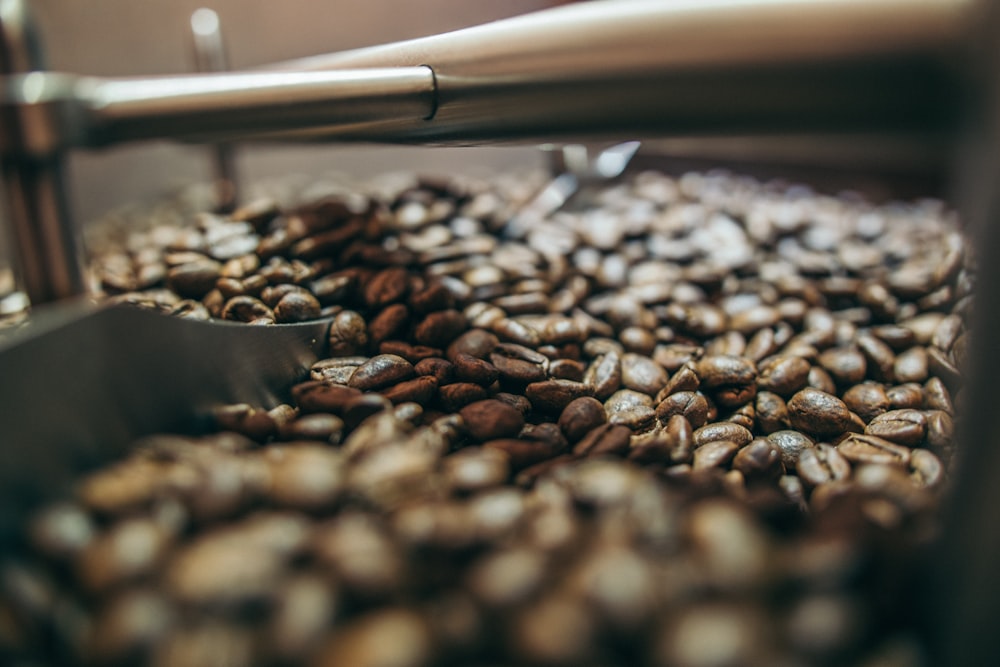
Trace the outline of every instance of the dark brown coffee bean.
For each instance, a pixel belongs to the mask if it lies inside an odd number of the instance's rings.
[[[322,381],[333,384],[347,385],[356,368],[367,361],[368,357],[362,356],[348,356],[346,357],[334,357],[317,361],[310,369],[310,378],[317,381]]]
[[[481,400],[466,405],[459,412],[463,419],[467,430],[474,439],[482,441],[516,437],[524,425],[524,417],[518,410],[504,403],[494,400]]]
[[[380,354],[390,354],[402,357],[413,364],[417,364],[422,360],[428,358],[440,358],[443,353],[442,349],[429,347],[424,345],[412,345],[403,341],[387,340],[381,343],[378,349]]]
[[[335,443],[339,442],[344,429],[344,421],[333,414],[323,413],[315,413],[298,417],[279,426],[279,437],[284,440],[315,440],[330,443]]]
[[[352,376],[349,383],[350,387],[364,391],[374,391],[411,378],[415,373],[413,365],[405,359],[396,355],[383,354],[373,357],[359,367]]]
[[[314,319],[320,316],[320,303],[312,294],[305,290],[290,293],[281,298],[274,308],[274,316],[277,323],[289,323],[300,322]]]
[[[865,434],[877,436],[908,447],[915,447],[923,443],[927,430],[927,423],[924,414],[914,409],[900,409],[886,412],[873,418],[864,429]]]
[[[335,316],[331,325],[329,336],[329,354],[336,356],[349,356],[359,354],[366,349],[368,342],[368,334],[366,322],[359,313],[346,309]]]
[[[491,328],[494,333],[502,340],[511,343],[534,348],[541,344],[541,339],[539,332],[529,326],[520,320],[504,317],[495,322]]]
[[[543,382],[530,383],[525,389],[525,395],[537,411],[547,414],[559,414],[574,400],[591,394],[591,387],[587,384],[566,380],[550,379]]]
[[[700,386],[700,381],[694,370],[694,366],[689,364],[680,368],[657,395],[657,400],[663,400],[666,396],[683,391],[697,391]]]
[[[262,302],[254,297],[246,296],[238,296],[226,301],[222,311],[222,318],[224,319],[242,322],[250,322],[256,319],[267,319],[274,320],[274,312]]]
[[[166,277],[166,282],[169,287],[184,298],[199,299],[209,292],[215,285],[220,276],[221,263],[205,258],[201,258],[196,260],[173,267],[168,270]]]
[[[818,361],[822,366],[832,377],[839,386],[847,386],[856,384],[864,380],[867,370],[867,362],[865,356],[855,347],[837,347],[825,350],[820,354]]]
[[[865,357],[867,362],[869,375],[874,379],[879,381],[890,382],[894,381],[893,370],[895,363],[895,355],[890,347],[880,339],[868,332],[861,332],[855,338],[855,343]]]
[[[654,396],[666,385],[668,378],[666,371],[651,358],[633,353],[626,353],[621,358],[621,380],[624,387]]]
[[[800,457],[803,451],[813,446],[813,441],[806,435],[794,430],[783,430],[768,434],[767,439],[777,446],[781,453],[783,463],[788,470],[795,468]]]
[[[787,405],[783,398],[771,392],[758,392],[755,401],[755,418],[760,431],[766,434],[790,428],[790,420],[788,414]]]
[[[368,324],[368,337],[372,344],[377,345],[384,341],[398,336],[405,327],[409,319],[409,310],[404,304],[396,303],[384,307]]]
[[[579,382],[583,382],[587,366],[582,362],[577,360],[565,358],[554,358],[549,365],[549,375],[554,378],[574,381]]]
[[[496,382],[499,377],[499,372],[495,366],[480,358],[463,353],[458,353],[453,357],[454,371],[455,377],[458,381],[471,382],[487,387]]]
[[[725,356],[706,356],[695,363],[695,371],[700,380],[702,389],[715,390],[723,387],[752,385],[757,379],[757,370],[753,362],[741,357]]]
[[[703,426],[694,431],[693,438],[694,446],[699,447],[709,442],[720,440],[724,440],[734,442],[738,447],[742,447],[751,442],[753,436],[749,430],[744,427],[734,423],[724,422],[718,422]]]
[[[464,315],[457,310],[443,310],[430,313],[417,325],[414,331],[414,337],[420,344],[436,347],[443,347],[448,345],[460,334],[468,328],[468,324]]]
[[[562,453],[546,441],[529,441],[518,439],[509,438],[489,441],[482,444],[485,449],[492,449],[500,451],[507,455],[512,471],[519,471],[533,465],[552,458]]]
[[[605,353],[595,359],[588,368],[584,377],[584,382],[592,387],[594,396],[600,400],[605,400],[620,389],[622,382],[621,355],[612,350]]]
[[[415,291],[410,295],[409,304],[417,313],[426,313],[454,308],[455,304],[455,298],[451,291],[439,280],[433,280],[423,288]]]
[[[594,457],[607,455],[616,456],[624,456],[628,451],[632,432],[627,426],[612,424],[603,424],[588,432],[573,448],[573,453],[578,456]]]
[[[932,377],[924,384],[924,407],[931,410],[942,410],[950,415],[954,415],[954,406],[950,392],[940,378]]]
[[[635,431],[643,430],[649,426],[655,421],[656,413],[653,407],[652,399],[646,394],[626,389],[622,389],[611,396],[604,404],[604,408],[611,423],[625,425]]]
[[[417,403],[422,406],[429,404],[437,394],[438,386],[438,380],[432,375],[423,375],[410,380],[404,381],[380,390],[380,393],[394,405],[409,402]]]
[[[927,349],[928,361],[930,372],[941,379],[950,391],[954,392],[961,388],[963,382],[959,368],[955,364],[948,356],[947,354],[936,347],[931,347]]]
[[[607,416],[601,402],[592,397],[584,396],[575,399],[569,402],[562,411],[559,417],[558,424],[569,443],[577,443],[584,435],[607,421]]]
[[[739,448],[737,444],[731,441],[725,440],[717,440],[708,442],[694,450],[692,466],[695,471],[718,468],[729,465]]]
[[[532,408],[530,401],[525,396],[503,392],[497,392],[492,398],[512,406],[518,410],[522,415],[526,416],[531,412]]]
[[[908,383],[888,388],[886,394],[890,403],[890,407],[894,409],[921,409],[924,403],[923,387],[916,383]]]
[[[826,370],[819,366],[814,366],[809,370],[808,383],[808,387],[831,394],[835,394],[837,390],[836,384],[831,376]]]
[[[928,379],[929,367],[928,357],[925,349],[921,347],[913,347],[897,355],[894,367],[894,376],[898,382],[902,383],[919,382],[923,382]]]
[[[799,455],[796,470],[803,481],[809,485],[814,487],[825,483],[842,481],[849,478],[851,471],[850,465],[834,446],[820,442],[817,446],[805,448]]]
[[[876,436],[859,434],[851,434],[837,446],[838,452],[845,458],[854,463],[861,464],[885,464],[903,466],[908,465],[910,458],[910,452],[908,448]]]
[[[806,386],[810,367],[809,362],[799,357],[787,356],[777,356],[765,360],[760,364],[757,380],[758,389],[771,392],[783,397],[789,397]]]
[[[446,355],[449,360],[453,361],[458,354],[464,354],[481,359],[486,359],[499,343],[499,339],[491,332],[479,328],[475,328],[467,331],[456,338],[447,348]]]
[[[456,412],[465,406],[476,401],[487,399],[490,393],[483,387],[477,384],[464,382],[458,382],[439,387],[438,391],[439,399],[443,408],[448,411],[452,412]]]
[[[490,361],[498,369],[501,380],[517,385],[524,385],[534,382],[539,382],[546,379],[546,372],[547,358],[529,349],[519,345],[506,343],[497,345],[490,355]]]
[[[405,269],[398,267],[390,267],[376,273],[363,287],[365,303],[372,308],[383,308],[388,305],[402,300],[410,290],[410,276]]]
[[[618,339],[627,351],[636,353],[647,356],[653,354],[657,343],[656,338],[651,332],[644,328],[632,326],[624,328],[619,334]]]
[[[891,405],[883,385],[872,382],[866,382],[849,388],[843,395],[843,400],[849,409],[867,422],[890,409]]]
[[[455,373],[453,364],[445,359],[441,358],[429,357],[421,360],[415,364],[414,369],[418,376],[432,376],[437,379],[439,385],[449,384],[455,380]]]
[[[835,396],[811,388],[807,388],[795,394],[787,403],[790,422],[794,428],[816,435],[836,435],[848,430],[851,424],[851,415],[845,403]]]
[[[741,471],[748,484],[760,481],[765,482],[773,482],[783,475],[785,470],[780,449],[769,440],[762,438],[756,438],[737,452],[733,460],[733,469]]]
[[[779,347],[775,339],[775,333],[773,328],[763,328],[754,333],[748,341],[743,355],[756,363],[773,354]]]
[[[670,395],[663,399],[656,408],[656,413],[659,420],[665,424],[675,415],[683,415],[693,427],[698,428],[706,424],[709,406],[707,400],[700,392],[688,391],[681,391]]]
[[[954,444],[954,426],[952,418],[948,413],[942,410],[930,410],[925,413],[925,417],[927,426],[926,437],[926,442],[927,446],[939,452],[950,449]]]
[[[929,450],[917,449],[912,451],[909,465],[911,478],[921,487],[931,489],[938,487],[943,481],[945,476],[943,463]]]
[[[247,404],[226,405],[212,411],[212,417],[218,429],[233,431],[262,442],[277,433],[277,425],[274,419],[264,410],[258,410]]]
[[[292,387],[292,394],[296,403],[303,412],[308,413],[313,412],[341,414],[348,403],[353,399],[361,395],[361,391],[355,388],[338,385],[332,385],[325,382],[310,381]]]

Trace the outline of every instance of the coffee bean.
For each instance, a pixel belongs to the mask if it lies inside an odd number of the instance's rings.
[[[604,408],[610,422],[627,426],[633,430],[641,430],[651,425],[657,416],[653,406],[652,399],[646,394],[627,389],[623,389],[616,392],[604,402]]]
[[[797,431],[791,430],[784,430],[774,432],[768,435],[767,439],[777,446],[781,453],[782,461],[787,469],[791,469],[796,466],[801,455],[805,450],[813,446],[813,441],[806,435]]]
[[[795,394],[787,403],[790,422],[794,428],[817,435],[835,435],[843,432],[850,427],[851,419],[849,411],[845,403],[835,396],[811,388],[807,388]]]
[[[921,449],[912,450],[909,464],[911,477],[919,486],[931,489],[938,487],[944,479],[944,467],[940,460],[930,451]]]
[[[857,414],[866,422],[890,409],[891,403],[883,385],[872,382],[866,382],[849,388],[844,394],[843,398],[845,405],[853,412]]]
[[[501,485],[509,476],[510,468],[507,456],[499,450],[476,447],[466,447],[443,459],[443,471],[449,487],[462,492],[474,492]]]
[[[824,443],[820,443],[815,446],[804,449],[799,456],[796,466],[796,470],[803,481],[812,486],[849,479],[851,471],[850,465],[835,447]]]
[[[458,411],[464,406],[474,402],[489,398],[489,392],[484,388],[477,384],[465,382],[458,382],[439,387],[438,394],[443,408],[449,411]]]
[[[790,427],[787,405],[783,398],[770,392],[763,391],[758,393],[755,400],[757,426],[765,434],[787,429]]]
[[[742,447],[751,442],[753,436],[749,430],[744,427],[734,423],[718,422],[719,423],[708,424],[695,430],[693,436],[694,446],[699,447],[709,442],[720,440],[724,440],[734,442],[738,447]]]
[[[920,347],[913,347],[897,355],[893,371],[894,376],[900,383],[921,382],[927,381],[929,370],[929,364],[927,354],[924,348]]]
[[[199,299],[212,289],[220,276],[221,263],[205,258],[197,258],[193,261],[175,266],[167,270],[166,281],[168,286],[184,298]]]
[[[552,458],[562,453],[546,441],[529,441],[511,438],[493,440],[483,443],[483,448],[496,450],[507,455],[512,471],[519,471],[530,466]]]
[[[618,424],[604,424],[591,430],[577,442],[573,449],[573,453],[578,456],[596,457],[609,455],[614,456],[624,456],[628,450],[632,431],[628,427]]]
[[[886,392],[891,408],[896,409],[918,409],[922,407],[924,403],[923,387],[916,383],[907,383],[907,384],[890,387]]]
[[[924,414],[914,409],[900,409],[886,412],[873,418],[864,429],[865,434],[877,436],[908,447],[914,447],[920,445],[924,440],[927,430],[927,423]]]
[[[694,470],[705,470],[723,467],[727,465],[733,458],[739,449],[739,445],[734,442],[726,440],[715,440],[706,443],[694,450],[692,466]]]
[[[606,422],[607,418],[603,404],[593,397],[585,396],[570,401],[564,408],[560,414],[558,424],[567,439],[571,443],[576,443],[587,433]]]
[[[443,310],[430,313],[422,321],[418,323],[414,331],[414,337],[420,344],[436,347],[444,347],[454,340],[457,336],[467,329],[468,325],[465,316],[456,310]]]
[[[733,460],[733,468],[743,474],[748,484],[760,481],[773,481],[782,476],[785,471],[780,450],[771,442],[762,438],[756,438],[738,451]]]
[[[363,286],[365,304],[372,308],[381,308],[393,303],[400,301],[408,294],[410,287],[409,275],[406,270],[400,267],[390,267],[376,273],[367,284]]]
[[[546,376],[547,359],[534,351],[519,345],[506,343],[507,344],[498,344],[490,355],[490,361],[498,370],[501,379],[514,384],[527,384],[544,380]]]
[[[147,518],[129,518],[121,521],[93,539],[81,550],[76,563],[79,577],[85,588],[93,592],[103,591],[127,581],[137,579],[152,571],[163,559],[172,540],[171,534],[155,521]]]
[[[330,443],[335,443],[339,442],[344,429],[344,421],[333,414],[323,413],[313,413],[315,414],[304,415],[279,426],[279,436],[284,440],[315,440]]]
[[[818,361],[839,386],[845,386],[854,385],[864,380],[867,370],[867,364],[865,356],[855,347],[839,347],[825,350],[820,354]]]
[[[221,314],[223,319],[244,322],[251,322],[258,319],[268,319],[274,321],[275,317],[274,312],[258,299],[248,296],[237,296],[226,301]]]
[[[474,439],[482,441],[514,437],[519,433],[524,425],[524,417],[518,410],[504,403],[494,400],[483,400],[468,404],[459,411],[465,423],[466,429]]]
[[[548,414],[560,414],[573,400],[591,395],[591,389],[589,385],[568,380],[550,379],[546,381],[531,383],[525,389],[525,395],[537,411]]]
[[[418,361],[414,366],[415,373],[419,376],[431,376],[436,378],[439,385],[449,384],[455,380],[455,370],[453,364],[445,359],[433,357],[429,357]]]
[[[368,337],[372,344],[377,345],[384,341],[397,336],[406,325],[409,319],[409,310],[404,304],[394,303],[383,308],[368,324]]]
[[[621,381],[624,387],[654,396],[666,385],[668,378],[667,374],[660,365],[648,357],[633,353],[626,353],[621,358]]]
[[[709,406],[707,400],[700,392],[688,391],[680,391],[664,398],[656,408],[656,413],[659,420],[665,424],[675,415],[683,415],[693,427],[698,428],[704,425],[707,420]]]
[[[429,347],[424,345],[412,345],[403,341],[385,340],[379,346],[379,354],[390,354],[402,357],[413,364],[417,364],[423,359],[435,357],[440,358],[443,353],[441,349]]]
[[[268,497],[281,506],[307,510],[328,507],[342,492],[344,475],[342,458],[337,451],[322,446],[307,444],[288,444],[268,449],[266,455],[271,477]]]
[[[764,360],[760,365],[757,380],[758,389],[771,392],[787,398],[807,385],[810,365],[805,359],[790,356],[786,357],[780,356]]]
[[[925,413],[926,425],[926,442],[927,446],[937,451],[947,450],[953,446],[954,442],[954,426],[952,418],[947,412],[940,410],[930,410]]]
[[[612,350],[597,357],[588,368],[584,377],[584,382],[592,387],[593,395],[600,400],[606,400],[621,387],[622,380],[621,357],[616,351]]]
[[[380,354],[370,359],[359,367],[352,376],[349,383],[350,387],[363,391],[373,391],[411,378],[415,373],[413,365],[407,360],[395,355],[387,354]]]
[[[907,465],[910,459],[910,450],[906,447],[894,443],[888,440],[872,435],[851,434],[837,446],[838,452],[845,458],[854,463],[863,464],[867,463],[899,465],[903,466]]]
[[[471,382],[487,387],[493,384],[499,377],[499,372],[495,366],[480,358],[463,353],[458,353],[453,356],[454,372],[455,377],[458,381]]]
[[[348,403],[356,397],[361,395],[361,391],[355,388],[338,385],[332,385],[322,381],[308,381],[292,387],[292,395],[297,404],[304,413],[315,412],[341,414]]]
[[[395,405],[407,402],[412,402],[421,405],[429,404],[437,394],[438,386],[438,379],[433,376],[425,375],[406,381],[401,382],[379,391],[382,395]]]
[[[483,329],[473,328],[458,336],[448,347],[446,355],[449,360],[454,361],[458,354],[463,354],[480,359],[486,359],[499,343],[496,335]]]

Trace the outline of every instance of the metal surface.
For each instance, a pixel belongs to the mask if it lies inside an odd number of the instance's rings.
[[[27,325],[0,340],[0,409],[2,413],[3,440],[0,453],[0,542],[17,517],[46,494],[65,490],[75,471],[110,459],[135,437],[158,431],[187,432],[198,431],[198,418],[217,405],[240,402],[269,407],[281,401],[291,384],[305,376],[309,365],[326,352],[329,320],[261,328],[226,322],[207,323],[168,316],[131,307],[95,308],[80,302],[49,311],[35,312]]]
[[[7,154],[0,156],[0,173],[8,218],[15,247],[15,257],[19,280],[33,304],[44,303],[82,294],[85,290],[77,231],[74,225],[66,192],[62,156],[59,151],[50,151],[37,157]],[[30,72],[44,67],[39,41],[30,16],[22,0],[1,0],[0,5],[0,72],[6,75]],[[0,134],[13,137],[26,136],[34,131],[17,109],[0,109]]]
[[[954,63],[975,20],[978,3],[972,0],[631,0],[573,5],[426,38],[284,63],[278,66],[290,71],[427,64],[435,70],[439,108],[431,122],[373,123],[298,132],[298,136],[421,142],[464,143],[538,137],[547,140],[585,135],[628,138],[692,134],[872,130],[930,136],[954,125],[961,102]]]
[[[217,13],[207,8],[200,8],[192,13],[190,21],[193,51],[196,69],[200,72],[223,72],[229,70],[227,54],[221,30],[221,23]],[[234,150],[234,146],[229,143],[221,142],[212,147],[214,185],[218,202],[217,208],[221,211],[230,211],[234,209],[239,199],[239,191]]]

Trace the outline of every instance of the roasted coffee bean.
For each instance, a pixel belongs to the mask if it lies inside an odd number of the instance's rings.
[[[917,409],[922,408],[924,401],[923,388],[918,383],[907,383],[907,384],[890,387],[886,392],[890,405],[891,409]]]
[[[423,359],[435,357],[440,358],[443,353],[441,349],[429,347],[424,345],[414,345],[401,341],[385,340],[379,346],[379,354],[391,354],[402,357],[411,363],[416,364]]]
[[[586,434],[607,421],[607,416],[603,404],[593,397],[585,396],[570,401],[564,408],[560,414],[558,424],[569,443],[576,443]]]
[[[856,384],[864,380],[867,372],[867,362],[865,357],[856,347],[839,347],[825,350],[820,354],[818,361],[822,366],[832,377],[839,386],[847,386]]]
[[[911,478],[921,487],[933,489],[939,486],[944,478],[944,467],[940,460],[930,451],[921,449],[912,450],[909,466]]]
[[[692,466],[695,471],[719,468],[728,465],[739,449],[739,445],[734,442],[726,440],[713,440],[702,445],[694,450]]]
[[[484,388],[478,384],[463,382],[458,382],[439,387],[438,392],[439,399],[445,410],[452,411],[457,411],[468,404],[489,398],[489,392]]]
[[[415,373],[419,376],[432,376],[436,378],[439,385],[449,384],[455,380],[455,372],[454,365],[446,359],[432,357],[419,360],[414,366]]]
[[[495,334],[480,328],[473,328],[460,335],[447,347],[446,357],[453,362],[459,353],[480,359],[486,359],[499,343],[498,339]]]
[[[871,463],[876,464],[887,464],[905,466],[910,462],[910,449],[880,437],[864,434],[851,434],[837,446],[838,452],[845,458],[854,463],[861,464]]]
[[[289,444],[269,448],[266,453],[271,481],[267,496],[280,506],[298,509],[313,510],[329,506],[342,492],[344,482],[343,459],[339,452],[326,447],[309,444]]]
[[[706,424],[709,407],[706,399],[701,393],[692,391],[680,391],[664,398],[656,408],[656,413],[659,420],[665,424],[675,415],[683,415],[693,427],[698,428]]]
[[[344,428],[344,421],[333,414],[321,413],[304,415],[291,420],[279,426],[279,436],[284,440],[314,440],[331,443],[336,443],[340,441]]]
[[[865,434],[877,436],[908,447],[914,447],[923,443],[927,430],[927,422],[923,413],[914,409],[900,409],[889,411],[875,417],[869,422],[864,430]]]
[[[793,427],[812,434],[821,435],[834,435],[844,432],[850,427],[851,421],[850,413],[845,403],[835,396],[811,388],[807,388],[795,394],[787,403],[790,422]]]
[[[371,319],[368,325],[368,337],[372,344],[377,345],[398,335],[408,322],[409,318],[409,310],[404,304],[396,303],[387,306]]]
[[[940,410],[930,410],[925,413],[926,425],[926,442],[927,446],[940,452],[953,446],[954,442],[954,426],[952,418],[947,412]]]
[[[771,392],[786,398],[805,387],[808,381],[810,365],[806,360],[799,357],[788,356],[784,357],[780,356],[766,359],[760,364],[757,380],[758,389]]]
[[[671,394],[683,391],[696,391],[702,385],[692,365],[688,364],[681,367],[668,382],[664,388],[657,396],[658,400],[662,400]]]
[[[843,401],[850,410],[867,422],[890,409],[891,403],[883,385],[872,382],[866,382],[849,388],[843,395]]]
[[[942,410],[950,415],[954,414],[954,407],[951,394],[940,378],[932,377],[924,384],[924,407],[931,410]]]
[[[534,382],[540,382],[546,378],[546,372],[547,358],[529,349],[519,345],[506,343],[498,344],[490,355],[490,361],[498,370],[501,379],[510,383],[524,385]]]
[[[425,375],[379,390],[382,395],[395,405],[402,403],[411,402],[421,405],[428,405],[437,394],[438,386],[437,378]]]
[[[414,337],[419,343],[433,347],[443,347],[448,345],[460,334],[468,328],[468,324],[464,315],[456,310],[443,310],[430,313],[422,321],[418,323],[414,331]]]
[[[550,379],[543,382],[530,383],[525,389],[525,395],[532,404],[535,410],[541,413],[556,415],[561,413],[573,400],[591,395],[591,387],[586,384],[568,380]]]
[[[378,272],[363,287],[365,303],[372,308],[382,308],[390,304],[401,301],[407,294],[410,288],[409,273],[401,267],[390,267]]]
[[[646,394],[626,389],[621,389],[605,401],[604,408],[611,423],[624,425],[636,431],[641,430],[649,426],[654,422],[656,415],[651,398]]]
[[[522,415],[526,416],[532,411],[532,405],[528,399],[522,395],[512,394],[504,392],[497,392],[492,398],[516,408]]]
[[[565,358],[554,358],[549,365],[549,374],[551,378],[569,380],[583,383],[587,366],[582,362],[577,360]]]
[[[815,446],[806,448],[800,453],[796,467],[797,472],[802,480],[813,487],[826,483],[846,480],[850,475],[851,469],[847,459],[843,457],[835,447],[825,443],[819,443]]]
[[[767,482],[776,480],[784,474],[785,470],[782,461],[782,454],[778,447],[771,442],[763,438],[756,438],[737,452],[733,460],[733,469],[741,472],[748,484],[763,481]]]
[[[747,428],[734,423],[718,422],[719,423],[708,424],[695,430],[693,436],[694,446],[699,447],[709,442],[720,440],[725,440],[733,442],[739,447],[743,447],[752,441],[753,436]]]
[[[621,358],[621,381],[624,387],[654,396],[666,385],[668,378],[666,371],[651,358],[633,353],[626,353]]]
[[[927,354],[925,349],[921,347],[913,347],[897,355],[894,367],[894,376],[898,382],[904,383],[917,382],[923,382],[928,379],[929,365]]]
[[[813,441],[806,435],[797,431],[791,430],[783,430],[768,434],[767,439],[777,446],[781,453],[782,461],[787,469],[791,469],[795,467],[802,453],[807,449],[813,446]]]
[[[826,370],[819,366],[812,366],[809,372],[808,381],[808,386],[814,389],[830,394],[835,394],[837,390],[836,385],[832,377]]]
[[[232,320],[242,322],[251,322],[258,319],[268,319],[274,321],[275,317],[274,312],[258,299],[248,296],[237,296],[226,301],[221,314],[223,319]]]
[[[405,359],[396,355],[386,354],[380,354],[370,359],[359,367],[352,376],[349,383],[350,387],[363,391],[373,391],[411,378],[415,373],[413,365]]]
[[[524,417],[518,410],[506,404],[496,400],[484,400],[471,403],[463,407],[459,412],[464,421],[467,431],[476,440],[483,441],[514,437],[519,434],[524,424]]]
[[[221,263],[206,258],[201,258],[173,267],[167,271],[166,284],[184,298],[199,299],[209,292],[215,285],[220,275]]]
[[[466,382],[472,382],[487,387],[493,384],[499,377],[499,372],[495,366],[480,358],[463,353],[456,353],[453,358],[455,380]]]
[[[292,394],[299,408],[304,412],[314,412],[342,414],[344,409],[351,400],[361,395],[361,391],[355,388],[338,385],[332,385],[322,381],[309,381],[292,387]]]
[[[855,338],[855,343],[865,357],[867,362],[869,375],[879,381],[890,382],[894,381],[893,371],[895,363],[895,355],[890,347],[884,342],[869,332],[861,332]]]
[[[593,395],[600,400],[606,400],[621,387],[622,380],[621,355],[615,351],[611,350],[597,357],[588,368],[584,377],[584,382],[592,387]]]
[[[463,492],[474,492],[501,485],[509,476],[510,468],[507,456],[499,450],[476,447],[466,447],[443,459],[443,472],[450,488]]]
[[[165,556],[173,537],[164,527],[154,520],[146,518],[129,518],[121,521],[93,539],[82,549],[76,562],[79,577],[84,587],[93,592],[103,591],[127,581],[134,580],[143,576],[157,567]]]
[[[594,428],[581,438],[573,448],[573,453],[578,456],[596,457],[609,455],[614,456],[623,456],[628,452],[631,435],[631,431],[628,427],[618,424],[609,423]]]
[[[758,428],[765,434],[788,429],[790,426],[787,405],[783,398],[770,392],[758,392],[755,401],[755,416]]]
[[[754,364],[743,357],[721,356],[706,356],[696,362],[694,369],[704,389],[715,390],[724,387],[749,385],[755,382],[757,378],[757,370]]]
[[[513,471],[519,471],[530,466],[552,458],[563,453],[547,442],[538,440],[534,441],[529,441],[511,438],[494,440],[483,443],[484,449],[492,449],[502,452],[507,456]]]

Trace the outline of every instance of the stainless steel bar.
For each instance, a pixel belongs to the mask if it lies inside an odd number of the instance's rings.
[[[16,252],[14,259],[17,278],[33,305],[84,294],[85,288],[77,230],[73,222],[67,195],[60,151],[51,151],[39,156],[24,156],[5,154],[0,159],[0,171],[7,214]],[[37,70],[44,66],[40,46],[30,14],[21,0],[4,0],[0,5],[0,72],[9,75]],[[6,136],[18,138],[35,134],[36,129],[27,118],[14,109],[3,109],[0,113],[0,123]]]
[[[283,63],[271,67],[292,71],[427,64],[436,72],[439,109],[432,122],[371,123],[298,132],[297,137],[460,143],[600,135],[609,139],[642,136],[861,130],[934,134],[956,122],[955,110],[961,108],[958,62],[980,5],[974,0],[629,0],[568,6],[436,36]]]
[[[199,8],[192,13],[190,20],[193,52],[196,70],[200,72],[224,72],[229,70],[228,59],[218,14],[209,8]],[[211,147],[214,183],[217,201],[217,208],[221,211],[230,211],[234,209],[239,199],[239,185],[236,171],[235,148],[233,144],[226,142],[221,142]]]

